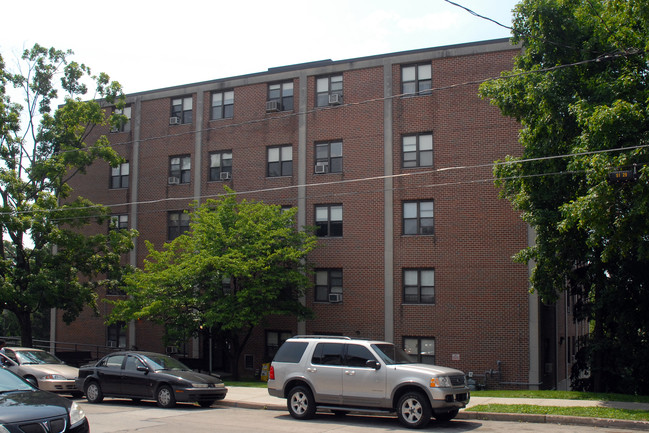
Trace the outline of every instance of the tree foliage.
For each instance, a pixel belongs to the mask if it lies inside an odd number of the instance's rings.
[[[523,126],[520,136],[523,152],[521,157],[509,157],[496,167],[497,184],[537,233],[536,244],[518,254],[517,259],[523,261],[533,260],[536,265],[531,278],[533,289],[547,302],[555,301],[559,292],[567,289],[577,300],[574,309],[576,319],[591,320],[591,334],[582,342],[572,385],[598,391],[649,394],[649,383],[644,372],[649,353],[649,171],[646,167],[649,156],[648,68],[649,30],[649,3],[643,0],[524,0],[516,6],[512,33],[514,42],[523,44],[523,50],[516,60],[514,69],[503,74],[503,78],[485,83],[480,93],[500,108],[503,114],[517,119]],[[611,181],[611,174],[626,169],[628,182]]]
[[[4,309],[14,314],[20,324],[22,345],[32,346],[31,318],[35,312],[55,308],[62,310],[64,320],[69,322],[75,319],[86,305],[95,305],[95,287],[108,282],[101,275],[118,275],[120,256],[132,247],[132,232],[112,231],[108,234],[85,236],[82,232],[83,227],[94,222],[101,224],[110,216],[109,210],[80,197],[73,197],[68,181],[98,159],[106,160],[113,166],[122,161],[105,136],[91,142],[87,139],[94,127],[111,122],[116,125],[121,119],[116,115],[108,118],[101,104],[124,104],[120,85],[105,74],[93,75],[88,67],[70,60],[72,53],[35,45],[31,50],[25,50],[17,65],[19,72],[12,72],[0,56],[0,224],[5,242],[0,243],[0,300]],[[87,83],[94,83],[95,91],[91,102],[80,99],[89,95]],[[14,94],[23,95],[23,105],[12,100]]]
[[[203,330],[209,330],[221,338],[226,339],[231,349],[232,371],[237,375],[236,367],[242,350],[253,329],[272,315],[291,315],[300,318],[308,317],[310,313],[299,300],[308,284],[305,257],[315,246],[316,240],[314,235],[297,230],[294,217],[296,209],[283,210],[278,206],[243,200],[239,202],[233,191],[228,190],[228,194],[218,200],[209,200],[195,209],[191,214],[190,230],[166,244],[158,252],[152,243],[147,242],[149,254],[142,269],[137,271],[128,278],[127,299],[114,302],[112,320],[119,321],[146,318],[164,326],[173,335],[191,334],[197,335]]]

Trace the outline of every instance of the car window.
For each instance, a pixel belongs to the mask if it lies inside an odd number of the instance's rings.
[[[20,390],[30,391],[35,389],[32,385],[26,382],[22,379],[16,375],[7,370],[0,368],[0,393],[11,391]]]
[[[6,356],[15,362],[18,362],[16,358],[16,356],[13,350],[7,349],[5,349],[4,354]]]
[[[376,361],[375,357],[371,353],[366,347],[360,345],[354,344],[347,344],[347,352],[345,360],[345,365],[356,367],[365,367],[368,360]]]
[[[45,351],[39,350],[22,350],[15,352],[15,356],[20,364],[60,364],[63,362],[57,358],[49,353]]]
[[[279,349],[274,357],[273,362],[299,363],[308,345],[308,342],[285,342]]]
[[[163,370],[186,371],[190,371],[190,369],[181,362],[174,358],[165,355],[151,354],[146,355],[141,355],[146,359],[152,369],[157,370]]]
[[[125,366],[125,370],[130,371],[137,371],[138,366],[144,366],[144,364],[137,358],[133,356],[128,356],[126,362]]]
[[[373,344],[372,347],[378,354],[386,364],[390,365],[395,364],[403,364],[416,363],[416,360],[401,349],[391,344]]]
[[[114,356],[110,356],[106,359],[105,366],[109,368],[117,368],[117,369],[121,368],[122,363],[124,359],[124,355],[112,355]]]
[[[318,343],[314,351],[312,359],[312,364],[329,365],[342,365],[342,352],[344,345],[341,343]]]

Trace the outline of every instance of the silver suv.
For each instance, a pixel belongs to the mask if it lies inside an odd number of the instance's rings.
[[[297,336],[287,340],[279,349],[273,360],[269,370],[268,391],[270,395],[287,399],[287,408],[292,417],[299,419],[311,419],[317,410],[328,410],[339,415],[349,412],[395,412],[403,425],[410,428],[424,428],[433,417],[441,421],[452,420],[469,401],[470,395],[464,373],[459,370],[415,362],[401,349],[388,342],[353,339],[348,337],[314,336]]]

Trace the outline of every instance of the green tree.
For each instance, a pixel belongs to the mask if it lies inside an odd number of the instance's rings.
[[[645,373],[649,350],[649,189],[647,164],[649,122],[648,101],[649,3],[644,0],[524,0],[516,6],[513,24],[513,42],[523,44],[523,50],[516,60],[514,69],[503,74],[503,78],[486,83],[481,88],[481,94],[500,108],[502,113],[518,120],[523,128],[520,134],[522,157],[509,157],[495,167],[497,183],[537,234],[536,244],[516,256],[522,263],[532,259],[536,265],[531,278],[533,289],[547,302],[555,301],[563,289],[576,296],[575,313],[577,318],[591,321],[591,334],[582,342],[573,376],[573,385],[595,391],[649,394],[649,381]],[[611,174],[626,169],[629,182],[611,181]],[[588,372],[587,379],[578,380]]]
[[[22,345],[32,346],[32,317],[35,312],[56,308],[62,310],[65,322],[74,320],[85,305],[94,305],[96,286],[110,282],[97,277],[104,274],[119,275],[121,255],[132,248],[132,233],[127,231],[112,231],[108,234],[89,236],[83,235],[83,228],[93,222],[103,224],[109,217],[109,210],[80,197],[73,198],[68,181],[98,159],[104,159],[114,166],[122,160],[112,148],[104,135],[90,143],[87,138],[95,126],[122,122],[121,116],[107,117],[101,103],[123,105],[122,88],[105,74],[92,75],[86,66],[69,60],[72,53],[35,45],[31,50],[25,50],[17,65],[20,72],[11,72],[0,56],[0,224],[5,242],[0,243],[0,300],[4,309],[14,314],[20,326]],[[96,91],[91,101],[81,101],[89,91],[85,82],[94,83]],[[11,100],[13,93],[24,96],[24,106]]]
[[[271,316],[290,315],[300,318],[310,317],[310,312],[299,300],[309,282],[305,257],[316,245],[316,237],[312,234],[297,230],[294,217],[297,209],[283,210],[278,206],[243,200],[239,202],[233,191],[229,190],[220,200],[208,200],[191,213],[190,230],[164,245],[159,252],[147,241],[149,254],[142,269],[131,275],[127,289],[128,299],[113,302],[115,306],[111,317],[115,322],[146,318],[164,326],[173,335],[199,334],[203,330],[208,330],[228,343],[232,374],[238,379],[238,360],[254,328]]]

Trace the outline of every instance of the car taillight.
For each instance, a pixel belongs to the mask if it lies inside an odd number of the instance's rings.
[[[271,380],[275,380],[274,368],[271,364],[269,371],[268,379]]]

